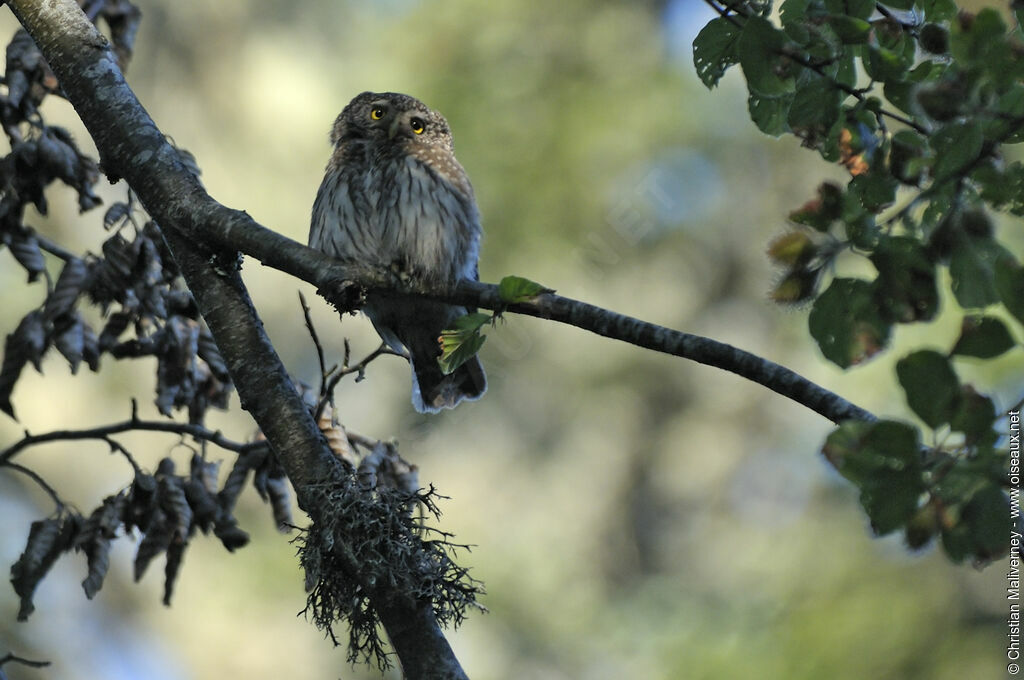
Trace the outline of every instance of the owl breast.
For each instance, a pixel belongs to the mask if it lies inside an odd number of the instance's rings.
[[[353,258],[385,267],[397,265],[415,280],[430,284],[454,283],[461,278],[475,278],[480,236],[479,215],[468,184],[457,186],[414,155],[404,155],[367,158],[365,163],[350,163],[353,159],[342,158],[336,172],[329,172],[318,194],[310,245],[343,258]],[[358,173],[348,171],[360,164],[366,170]]]

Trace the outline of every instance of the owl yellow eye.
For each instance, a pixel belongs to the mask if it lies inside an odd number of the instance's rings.
[[[384,108],[380,107],[375,107],[370,111],[370,116],[372,120],[379,120],[384,117],[385,112]]]
[[[418,118],[411,118],[410,121],[410,127],[413,132],[418,135],[423,133],[425,129],[425,126],[422,120]]]

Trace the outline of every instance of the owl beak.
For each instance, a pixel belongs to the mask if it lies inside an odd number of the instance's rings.
[[[396,117],[392,122],[388,130],[388,136],[389,140],[393,140],[398,133],[401,123],[401,118]]]

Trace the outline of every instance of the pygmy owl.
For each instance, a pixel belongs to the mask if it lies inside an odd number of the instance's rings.
[[[339,259],[393,268],[416,283],[434,286],[453,286],[462,278],[478,280],[477,264],[481,234],[479,215],[470,181],[454,154],[451,134],[445,118],[416,99],[403,94],[365,92],[355,97],[337,117],[329,137],[334,148],[313,208],[309,245]],[[440,333],[468,309],[425,300],[371,292],[362,308],[383,340],[397,352],[407,351],[412,367],[412,403],[419,412],[435,412],[481,396],[486,388],[485,374],[476,356],[444,376],[438,362]]]

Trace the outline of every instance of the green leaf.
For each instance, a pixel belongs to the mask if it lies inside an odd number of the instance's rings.
[[[1006,249],[991,238],[977,238],[963,235],[958,238],[951,255],[949,268],[953,293],[962,308],[980,308],[999,301],[1000,297],[996,287],[995,278],[996,262],[1002,257],[1012,257]]]
[[[921,496],[925,489],[920,470],[909,469],[900,471],[890,471],[869,480],[861,488],[860,500],[870,520],[872,528],[876,535],[885,535],[905,526],[917,511]]]
[[[807,10],[811,0],[785,0],[781,4],[779,10],[780,22],[784,28],[788,28],[805,23]]]
[[[876,299],[891,319],[904,323],[932,319],[938,310],[939,300],[934,264],[929,257],[925,248],[916,238],[898,236],[882,238],[870,258],[880,274],[874,285]]]
[[[970,530],[969,526],[963,523],[959,523],[942,530],[942,545],[947,555],[953,562],[958,563],[963,561],[972,554],[973,542],[970,535]]]
[[[898,379],[906,394],[908,405],[928,426],[934,429],[950,421],[953,415],[960,389],[959,381],[946,356],[930,350],[920,350],[905,357],[898,362],[896,368]]]
[[[920,468],[918,429],[913,426],[902,422],[885,420],[873,421],[848,420],[840,424],[827,438],[822,451],[826,458],[845,478],[860,486],[881,470],[887,469],[898,470]]]
[[[505,276],[499,283],[498,289],[499,297],[506,303],[514,303],[527,301],[541,294],[554,292],[553,290],[533,281],[522,277],[512,276]]]
[[[932,176],[935,182],[943,182],[962,173],[980,156],[984,139],[980,122],[975,120],[964,122],[956,122],[947,124],[934,133],[931,138],[932,147],[935,153],[935,160],[932,170]]]
[[[884,0],[883,4],[893,9],[902,10],[909,10],[913,8],[914,0]]]
[[[787,122],[790,129],[804,140],[806,145],[815,146],[815,140],[821,140],[839,117],[841,94],[828,79],[819,77],[797,89],[789,108]]]
[[[843,14],[836,14],[829,17],[829,23],[833,30],[844,44],[859,44],[867,42],[871,29],[871,25],[868,21]]]
[[[992,8],[985,8],[972,17],[970,21],[960,21],[954,22],[951,40],[951,51],[954,58],[965,68],[976,65],[982,68],[996,65],[1000,62],[1007,66],[1007,60],[999,58],[1006,46],[1006,26],[998,12]],[[995,57],[996,64],[991,63]]]
[[[809,316],[809,330],[826,358],[843,368],[863,362],[882,350],[888,341],[891,329],[890,324],[881,317],[874,300],[872,285],[866,281],[856,279],[838,278],[816,300]]]
[[[853,178],[849,185],[849,192],[858,197],[862,205],[868,212],[876,214],[894,202],[898,183],[896,179],[890,173],[883,163],[876,163],[872,162],[868,172],[860,174]]]
[[[990,483],[977,491],[964,509],[961,516],[962,520],[969,528],[974,541],[972,552],[976,558],[987,561],[1001,558],[1009,552],[1012,524],[1009,500],[1003,490],[994,483]]]
[[[785,34],[762,17],[752,16],[747,19],[736,46],[736,52],[747,81],[750,93],[770,97],[794,92],[795,87],[794,77],[785,73],[791,68],[791,62],[780,54],[787,42]]]
[[[765,97],[752,93],[748,96],[748,109],[752,120],[763,133],[774,136],[778,136],[789,131],[787,123],[788,112],[792,101],[792,94],[779,97]]]
[[[845,14],[851,17],[861,19],[868,19],[875,11],[875,0],[825,0],[824,6],[827,12],[835,14]]]
[[[917,91],[917,84],[908,80],[909,81],[896,81],[884,83],[883,92],[886,99],[896,107],[905,113],[912,115],[916,115],[917,111],[917,107],[915,103],[915,95]]]
[[[955,201],[957,194],[955,183],[949,183],[936,189],[932,187],[928,193],[929,200],[921,218],[921,226],[926,233],[930,235],[934,232],[939,230],[952,219],[954,213]]]
[[[997,259],[995,267],[994,283],[1000,299],[1006,308],[1020,323],[1024,325],[1024,268],[1011,256],[1007,254]]]
[[[925,60],[915,66],[908,74],[908,79],[914,83],[922,83],[931,80],[937,80],[945,71],[946,65],[937,61]]]
[[[909,425],[893,421],[846,421],[828,436],[822,452],[841,474],[861,488],[860,500],[871,521],[872,527],[876,534],[883,535],[903,526],[916,514],[921,496],[925,489],[919,449],[917,429]]]
[[[927,142],[923,136],[913,130],[901,130],[893,135],[890,154],[890,165],[893,176],[906,184],[915,185],[919,183],[927,163],[925,156],[928,150]]]
[[[971,178],[980,186],[982,199],[990,203],[994,209],[1008,210],[1012,214],[1024,217],[1024,165],[1017,161],[1003,167],[992,162],[986,162],[982,164],[971,174]]]
[[[898,25],[887,22],[876,22],[873,30],[870,34],[865,56],[862,60],[865,69],[872,78],[885,83],[903,81],[914,64],[916,53],[916,42]]]
[[[958,8],[954,0],[918,0],[918,5],[924,13],[924,18],[930,22],[944,22],[950,20],[956,15]]]
[[[1014,346],[1015,342],[1003,322],[997,318],[988,316],[968,316],[963,320],[959,339],[952,350],[952,355],[968,356],[986,359],[993,358],[1002,354]]]
[[[486,338],[480,331],[481,327],[493,318],[488,314],[478,313],[471,313],[462,316],[455,320],[453,328],[442,330],[440,338],[440,342],[442,353],[438,360],[443,373],[450,374],[479,351]]]
[[[952,560],[961,561],[972,556],[977,561],[985,562],[1003,557],[1009,550],[1010,532],[1013,527],[1008,497],[998,483],[992,480],[990,471],[975,461],[961,458],[942,478],[936,486],[935,491],[942,499],[945,509],[943,521],[943,545]]]
[[[979,460],[971,458],[954,459],[952,466],[945,469],[938,475],[932,489],[935,496],[948,506],[960,506],[969,501],[974,495],[990,482],[988,467]]]
[[[836,71],[834,77],[837,83],[844,85],[851,88],[856,86],[858,74],[856,62],[856,55],[858,49],[847,45],[836,59]]]
[[[1016,84],[1000,95],[996,108],[996,115],[985,126],[985,133],[986,139],[1012,144],[1024,141],[1024,127],[1019,123],[1024,113],[1024,86]]]
[[[700,31],[693,44],[693,59],[698,76],[708,89],[714,88],[729,67],[739,61],[736,52],[736,43],[740,35],[740,28],[722,16],[711,21]]]
[[[962,387],[955,412],[950,422],[950,426],[952,430],[964,433],[969,444],[975,443],[980,439],[993,434],[993,428],[996,418],[995,404],[990,398],[978,393],[969,384]]]

